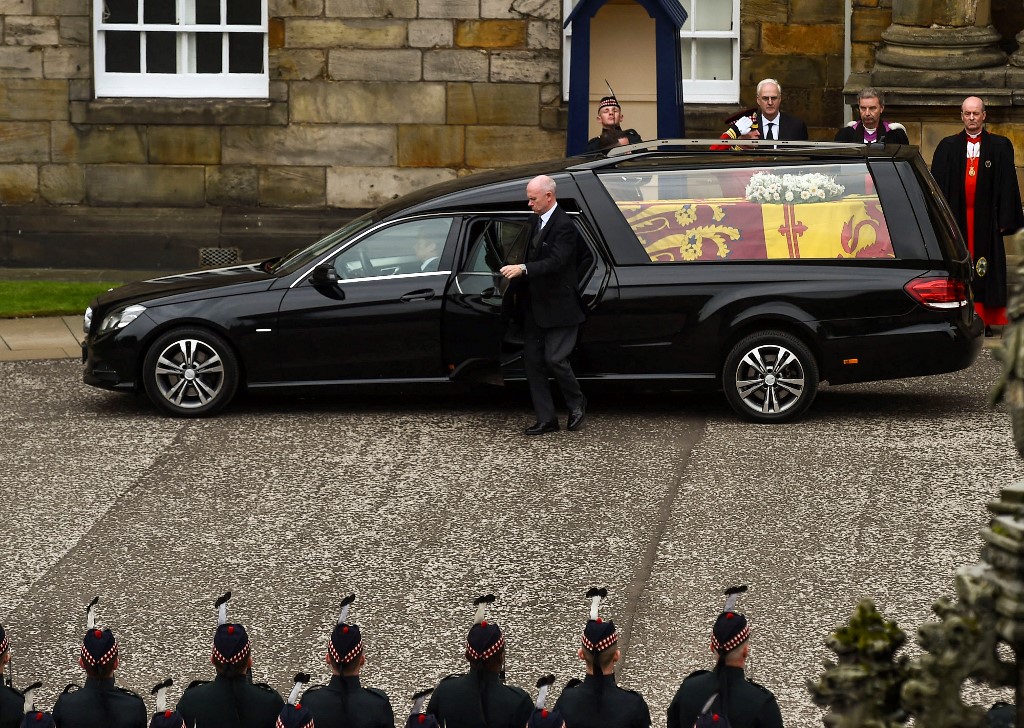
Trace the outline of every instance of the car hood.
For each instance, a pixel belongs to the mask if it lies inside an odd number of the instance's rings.
[[[228,293],[226,289],[245,284],[263,283],[267,285],[277,279],[274,275],[263,270],[260,263],[251,263],[242,265],[183,273],[129,283],[101,294],[93,301],[92,307],[105,309],[113,305],[161,300],[173,298],[180,300],[204,297],[200,295],[192,295],[216,290],[217,294]]]

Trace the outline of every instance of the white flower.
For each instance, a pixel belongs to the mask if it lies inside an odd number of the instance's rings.
[[[833,178],[819,173],[785,174],[781,177],[773,173],[757,172],[752,175],[745,189],[746,199],[753,202],[765,203],[785,201],[789,203],[826,201],[842,197],[845,191],[845,187],[836,183]]]

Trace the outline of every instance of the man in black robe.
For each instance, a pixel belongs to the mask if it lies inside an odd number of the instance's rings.
[[[1024,226],[1019,186],[1014,165],[1014,149],[1008,138],[988,132],[984,127],[986,115],[984,103],[979,97],[967,97],[960,107],[964,130],[939,142],[933,157],[932,172],[951,207],[974,263],[974,278],[972,284],[976,309],[986,326],[986,335],[992,335],[992,326],[1006,325],[1007,275],[1003,236],[1012,234]]]

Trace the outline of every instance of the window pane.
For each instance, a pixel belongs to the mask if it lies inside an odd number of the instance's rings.
[[[136,23],[138,16],[138,9],[137,0],[106,0],[104,6],[103,21],[107,23]]]
[[[195,22],[198,24],[220,24],[220,4],[219,0],[196,0],[195,15]]]
[[[823,166],[778,166],[657,172],[637,179],[631,190],[619,173],[598,175],[653,263],[777,259],[803,259],[834,260],[895,257],[886,221],[867,166],[862,163]],[[636,186],[644,192],[641,200],[636,196]]]
[[[733,43],[732,39],[706,39],[704,40],[696,40],[696,71],[695,78],[699,80],[732,80],[733,64],[732,53]]]
[[[387,275],[395,275],[437,271],[452,222],[451,218],[439,218],[401,224],[384,229],[350,247],[335,259],[334,266],[341,278],[348,279]]]
[[[690,31],[693,29],[692,10],[692,4],[693,0],[680,0],[680,3],[687,14],[687,18],[682,27],[682,31]]]
[[[263,73],[263,59],[264,37],[261,33],[229,33],[229,73]]]
[[[682,77],[685,79],[692,79],[692,55],[693,41],[688,39],[681,39],[682,57]]]
[[[258,25],[262,24],[261,9],[261,4],[260,0],[227,0],[227,24],[240,25],[251,24]]]
[[[149,24],[163,23],[164,24],[175,24],[177,20],[174,0],[144,0],[143,9],[143,22]]]
[[[732,30],[733,3],[736,0],[695,0],[697,4],[695,21],[693,26],[695,30],[704,31],[710,30],[727,31]]]
[[[176,73],[176,33],[170,32],[146,32],[146,65],[148,73]]]
[[[462,270],[467,272],[497,273],[502,266],[508,263],[517,263],[523,261],[523,253],[530,231],[530,226],[522,221],[493,220],[484,224],[478,222],[471,234],[472,243],[466,264]]]
[[[194,35],[196,61],[195,66],[195,72],[202,73],[220,73],[222,69],[222,49],[223,33],[199,33]]]
[[[112,72],[141,73],[140,33],[132,31],[122,31],[112,32],[108,31],[104,33],[105,41],[105,71]]]

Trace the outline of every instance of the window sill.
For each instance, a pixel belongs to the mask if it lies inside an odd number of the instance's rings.
[[[288,122],[287,102],[267,99],[181,99],[159,98],[110,98],[93,100],[75,101],[70,102],[71,122],[75,124],[157,124],[180,125],[269,125],[285,126]]]

